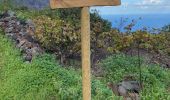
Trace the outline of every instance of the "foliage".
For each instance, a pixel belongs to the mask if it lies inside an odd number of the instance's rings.
[[[20,52],[14,48],[10,41],[4,38],[6,37],[0,35],[0,99],[6,99],[29,100],[31,99],[42,100],[59,98],[62,100],[68,99],[73,100],[81,100],[81,80],[80,73],[71,68],[66,70],[56,63],[54,56],[48,54],[42,55],[34,59],[31,64],[24,63],[20,57]],[[169,96],[167,92],[165,91],[166,87],[170,84],[169,77],[170,77],[169,70],[167,70],[155,65],[142,65],[142,77],[144,84],[144,89],[142,92],[142,99],[149,100],[152,98],[158,99],[162,98],[163,99],[168,100]],[[108,58],[102,62],[105,72],[104,83],[111,81],[116,82],[120,81],[124,75],[131,74],[135,75],[137,78],[139,72],[137,66],[137,57],[131,57],[120,54],[121,55],[116,55]],[[112,92],[103,84],[99,80],[93,79],[92,84],[92,98],[95,100],[101,100],[105,99],[109,100],[113,99]]]
[[[114,29],[110,30],[112,31],[106,32],[105,32],[99,36],[102,41],[98,41],[98,45],[99,43],[103,49],[107,50],[107,51],[112,53],[115,52],[119,52],[124,51],[129,49],[140,48],[138,49],[143,49],[147,50],[151,52],[155,52],[159,54],[160,53],[169,54],[169,51],[168,51],[170,47],[169,46],[170,44],[169,33],[166,33],[162,32],[158,34],[151,34],[144,30],[140,30],[133,32],[130,34],[125,33],[121,34],[120,33],[118,30]]]
[[[0,36],[0,99],[29,99],[51,99],[60,98],[61,100],[70,99],[81,99],[81,81],[80,72],[76,73],[74,69],[67,70],[61,67],[55,60],[54,56],[47,54],[41,56],[34,59],[32,64],[28,64],[24,63],[20,57],[20,53],[13,47],[9,40],[5,39],[1,34]],[[28,18],[33,20],[36,26],[36,31],[35,35],[37,39],[47,51],[54,52],[60,59],[61,64],[66,62],[66,58],[70,58],[74,56],[80,56],[80,8],[73,9],[55,10],[43,9],[45,10],[29,10],[23,7],[22,9],[14,9],[17,13],[18,19],[24,20]],[[106,20],[102,19],[96,10],[91,15],[91,46],[92,58],[103,53],[104,50],[108,54],[115,53],[134,48],[147,49],[148,51],[170,55],[170,35],[167,27],[163,28],[163,31],[158,34],[151,34],[146,30],[142,30],[131,32],[133,26],[135,25],[136,21],[132,20],[133,22],[124,27],[127,31],[125,33],[119,31],[123,28],[120,25],[119,29],[111,29],[111,23]],[[110,81],[117,82],[121,81],[124,75],[132,74],[137,77],[139,77],[138,61],[137,57],[131,57],[120,54],[109,57],[102,62],[105,72],[105,76],[103,80],[105,84],[103,84],[98,80],[94,80],[92,83],[92,95],[93,99],[99,100],[108,99],[113,99],[111,91],[104,85]],[[141,94],[142,94],[142,99],[147,100],[156,99],[163,99],[167,100],[170,98],[167,93],[166,89],[170,83],[169,78],[170,77],[169,70],[164,69],[157,65],[150,65],[142,64],[142,77],[145,87]],[[0,4],[0,9],[4,9],[3,8]]]
[[[3,100],[7,100],[11,99],[18,100],[51,100],[55,99],[64,100],[81,100],[82,95],[81,88],[81,79],[80,72],[75,70],[71,68],[69,69],[65,69],[60,66],[56,61],[54,55],[45,54],[35,58],[34,59],[30,64],[27,63],[22,61],[19,50],[15,49],[15,48],[12,43],[1,34],[0,35],[0,99]],[[112,100],[113,97],[110,89],[106,88],[106,85],[102,84],[99,80],[93,79],[92,86],[92,98],[95,100],[101,100],[105,99],[108,100]]]
[[[170,25],[164,25],[166,26],[162,27],[162,31],[166,32],[170,32]]]
[[[80,42],[80,33],[78,29],[78,31],[74,31],[75,29],[75,27],[72,27],[72,25],[68,23],[67,24],[64,20],[56,19],[51,19],[50,17],[44,16],[40,16],[33,20],[36,24],[36,33],[35,35],[37,38],[47,50],[51,50],[55,52],[60,58],[62,64],[64,63],[65,59],[66,58],[72,55],[77,53],[78,50],[79,52],[80,46],[78,42],[79,40]]]
[[[143,100],[150,100],[152,99],[157,100],[161,99],[168,100],[169,97],[170,99],[169,92],[168,93],[166,89],[169,87],[170,81],[170,70],[159,67],[161,66],[155,65],[147,65],[143,63],[142,66],[142,81],[144,85],[144,88],[141,94]],[[103,69],[105,70],[105,78],[102,80],[105,82],[118,82],[122,81],[123,77],[128,75],[132,75],[135,76],[136,79],[139,80],[139,72],[140,72],[138,68],[138,61],[137,57],[134,57],[126,56],[122,54],[117,54],[112,56],[111,56],[104,60],[102,62]]]
[[[158,53],[162,52],[169,55],[170,47],[169,48],[170,39],[168,39],[169,35],[168,30],[169,26],[167,25],[161,29],[163,31],[158,34],[152,34],[147,31],[147,29],[140,30],[138,31],[132,32],[132,29],[141,18],[140,18],[136,20],[129,20],[128,18],[124,19],[122,18],[120,19],[120,23],[117,28],[118,29],[112,29],[111,27],[111,23],[108,21],[102,18],[101,17],[95,9],[91,14],[91,46],[92,58],[102,53],[100,52],[106,51],[107,53],[120,52],[126,50],[130,48],[135,48],[139,46],[140,48],[149,50],[150,51]],[[12,9],[17,12],[17,16],[23,20],[29,18],[29,19],[33,19],[37,27],[36,28],[37,30],[35,34],[36,35],[38,40],[43,44],[43,46],[54,52],[58,55],[60,59],[63,58],[63,59],[68,58],[75,56],[80,56],[80,14],[81,10],[80,8],[64,9],[53,10],[46,8],[48,9],[38,10],[33,10],[23,9],[23,7],[21,7],[17,9]],[[124,32],[119,32],[123,29],[127,30]],[[49,25],[53,25],[52,27],[48,27]],[[39,38],[39,34],[44,34],[40,36]],[[62,52],[57,52],[60,50]],[[51,38],[53,39],[48,39]],[[56,46],[51,46],[54,45]]]
[[[0,11],[3,10],[8,10],[13,8],[13,4],[12,6],[13,1],[11,0],[0,0]]]
[[[66,63],[66,59],[74,58],[76,57],[80,57],[80,14],[81,10],[78,8],[72,8],[74,9],[69,9],[49,10],[51,9],[36,10],[20,9],[16,10],[18,18],[22,20],[27,19],[27,18],[32,19],[35,23],[36,27],[36,31],[35,35],[37,39],[42,45],[45,48],[49,51],[55,52],[59,59],[62,64]],[[131,32],[132,28],[134,27],[137,22],[136,20],[128,21],[128,19],[122,20],[122,22],[119,26],[119,29],[112,29],[111,27],[111,23],[101,17],[95,9],[91,14],[91,45],[92,63],[99,58],[103,58],[100,56],[104,56],[100,53],[104,51],[106,55],[112,53],[124,51],[130,49],[136,48],[145,49],[149,51],[159,53],[163,53],[169,55],[169,51],[170,49],[169,45],[170,41],[168,32],[162,32],[158,34],[152,34],[150,33],[146,30],[145,29],[133,32]],[[125,32],[121,32],[119,31],[123,28],[127,30]]]
[[[91,22],[91,50],[92,60],[92,64],[93,64],[95,63],[97,58],[100,58],[96,56],[100,55],[101,51],[99,50],[104,47],[103,40],[105,38],[101,38],[101,36],[103,36],[105,32],[109,32],[111,29],[111,23],[108,21],[102,18],[96,10],[93,10],[91,14],[90,20]]]
[[[75,57],[73,56],[77,57],[80,56],[80,9],[78,8],[74,9],[70,9],[72,10],[65,9],[61,10],[56,10],[50,11],[52,12],[47,11],[48,13],[43,14],[43,15],[32,18],[34,22],[36,25],[36,31],[35,35],[45,48],[48,48],[49,51],[52,51],[56,53],[60,58],[61,63],[63,64],[66,60],[66,58]],[[110,31],[111,27],[111,23],[106,20],[102,19],[97,12],[93,12],[92,14],[91,12],[91,18],[92,40],[91,38],[92,46],[92,51],[96,51],[100,44],[97,42],[100,41],[102,40],[98,40],[99,35],[109,31]],[[97,27],[101,26],[100,27],[100,28]]]

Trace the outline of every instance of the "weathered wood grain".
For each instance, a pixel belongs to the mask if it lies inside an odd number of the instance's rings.
[[[82,7],[97,6],[113,6],[120,5],[121,1],[122,0],[50,0],[50,5],[52,9],[61,8],[69,8],[78,7]]]
[[[83,80],[82,81],[82,85],[83,87],[82,86],[83,92],[82,90],[83,94],[83,100],[91,100],[91,71],[90,56],[91,52],[90,54],[90,18],[89,7],[83,7],[81,13],[81,51],[82,55],[81,53],[82,57],[82,76]]]

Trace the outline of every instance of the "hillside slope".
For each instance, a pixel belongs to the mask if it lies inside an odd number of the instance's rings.
[[[19,50],[16,49],[12,43],[12,42],[2,35],[3,32],[0,32],[0,100],[12,99],[17,100],[52,100],[56,99],[63,100],[81,100],[81,76],[79,71],[75,71],[75,70],[71,68],[67,69],[62,68],[59,64],[57,64],[55,59],[53,55],[45,54],[40,56],[33,60],[31,64],[25,63],[21,58]],[[112,95],[112,92],[107,87],[99,82],[100,81],[95,80],[91,83],[93,84],[92,89],[92,98],[95,100],[102,100],[105,98],[111,99]]]
[[[81,100],[82,95],[81,88],[81,71],[73,69],[74,68],[68,65],[67,69],[62,67],[57,62],[53,51],[53,55],[47,54],[40,55],[33,59],[31,63],[27,63],[22,59],[21,52],[14,46],[13,42],[3,35],[4,33],[0,31],[0,100],[34,100]],[[113,82],[118,83],[124,80],[123,77],[131,74],[135,76],[137,82],[139,79],[139,60],[136,56],[135,58],[135,54],[130,56],[126,55],[112,52],[116,47],[119,52],[125,47],[121,45],[124,44],[130,48],[135,48],[128,45],[131,43],[138,43],[138,39],[144,40],[150,36],[150,33],[137,32],[134,34],[135,38],[132,38],[132,35],[121,37],[120,33],[116,31],[112,30],[102,36],[107,36],[101,38],[102,42],[106,37],[106,41],[108,38],[107,37],[111,37],[115,38],[109,43],[112,44],[114,40],[117,40],[117,46],[111,45],[105,45],[107,52],[111,52],[111,56],[98,62],[96,68],[97,70],[101,66],[102,75],[99,77],[93,77],[92,82],[92,100],[113,100],[113,97],[111,89],[108,89],[106,85],[109,82]],[[170,96],[168,90],[170,82],[170,70],[159,65],[162,64],[150,64],[142,62],[141,68],[142,76],[142,80],[144,85],[144,89],[141,93],[142,100],[170,100]],[[162,33],[157,35],[153,35],[150,42],[146,41],[144,45],[157,44],[160,40],[164,40],[160,44],[155,46],[158,50],[162,50],[162,44],[166,44],[165,48],[169,43],[168,39]],[[51,32],[51,24],[53,25],[55,19],[51,19],[50,17],[46,16],[39,15],[39,17],[36,17],[37,20],[41,19],[40,22],[43,22],[50,25],[45,28],[49,28],[47,34]],[[72,44],[72,42],[66,42],[64,37],[63,41],[59,41],[58,45],[65,43],[65,46],[69,46],[73,49],[73,45],[68,45],[68,43]],[[101,44],[101,41],[96,41],[95,36],[94,37],[94,41],[92,42],[94,51],[97,50],[95,43]],[[35,24],[43,30],[42,24],[40,23]],[[49,36],[46,41],[48,44],[48,40],[53,37]],[[23,20],[22,17],[25,15],[21,14],[19,18]],[[49,24],[44,20],[49,18]],[[58,25],[53,27],[58,28],[62,26]],[[44,45],[46,49],[50,45]],[[98,18],[93,17],[93,20],[98,19]],[[53,47],[55,44],[49,44]],[[69,52],[63,51],[64,54]],[[29,16],[33,16],[31,12]],[[71,28],[71,30],[75,30],[75,28]],[[108,24],[102,26],[109,26]],[[77,44],[75,40],[73,43]],[[121,100],[114,98],[114,100]],[[58,51],[61,52],[62,48]],[[65,29],[69,29],[67,26]],[[101,29],[101,32],[105,29]],[[95,30],[96,33],[99,30]],[[40,34],[44,33],[40,31]],[[57,37],[60,39],[63,37]],[[135,39],[132,42],[131,39]],[[98,26],[95,27],[98,29]],[[93,22],[94,24],[97,22]],[[56,42],[55,37],[54,40]],[[78,47],[80,46],[74,45]],[[123,41],[128,40],[130,41]],[[71,49],[64,49],[67,50]]]

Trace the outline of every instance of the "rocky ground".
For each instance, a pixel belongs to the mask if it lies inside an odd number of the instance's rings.
[[[4,13],[0,15],[0,26],[4,32],[6,36],[10,38],[15,43],[17,48],[19,48],[23,55],[24,60],[30,62],[31,62],[31,61],[33,57],[42,53],[43,53],[43,49],[40,46],[36,40],[34,36],[35,27],[33,22],[29,19],[25,21],[21,20],[18,19],[14,12],[10,11],[8,11],[4,12]]]
[[[170,57],[167,55],[162,53],[152,52],[148,50],[144,49],[140,49],[139,52],[140,56],[144,59],[145,63],[150,64],[158,64],[166,68],[170,68]],[[130,49],[126,51],[123,52],[127,55],[136,56],[138,55],[138,50],[139,49],[134,48]]]

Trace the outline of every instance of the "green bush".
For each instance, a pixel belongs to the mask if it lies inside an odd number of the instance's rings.
[[[169,100],[170,96],[166,89],[170,86],[170,71],[169,69],[165,69],[157,65],[149,65],[143,64],[141,65],[142,69],[142,80],[144,87],[143,91],[141,92],[141,96],[143,100]],[[102,61],[102,65],[104,70],[105,70],[105,75],[104,82],[118,82],[122,80],[124,76],[129,75],[134,75],[138,81],[139,79],[139,74],[138,59],[137,57],[126,56],[122,54],[116,54]]]
[[[72,57],[79,57],[80,55],[80,33],[81,29],[80,27],[81,25],[80,21],[81,9],[79,8],[74,8],[72,9],[65,9],[53,10],[49,9],[37,10],[16,10],[18,18],[22,20],[27,19],[27,18],[32,19],[35,24],[36,28],[36,30],[34,34],[36,38],[42,45],[47,51],[53,52],[57,55],[60,60],[62,64],[67,63],[67,59],[71,58]],[[97,50],[104,45],[100,42],[104,39],[99,36],[105,33],[102,32],[107,32],[111,30],[111,23],[103,18],[98,14],[99,13],[95,11],[89,15],[91,15],[91,30],[92,28],[91,35],[91,43],[92,43],[91,47],[94,54],[95,56]]]
[[[57,63],[56,62],[55,58],[53,55],[45,54],[37,57],[33,59],[32,63],[29,64],[24,62],[23,61],[20,56],[21,56],[20,52],[13,45],[10,40],[6,39],[1,33],[0,36],[0,100],[55,100],[53,99],[61,100],[80,100],[82,99],[81,76],[81,72],[75,70],[71,68],[67,69],[63,68]],[[93,100],[104,100],[102,99],[111,100],[113,98],[111,90],[107,88],[105,84],[103,84],[98,80],[93,79],[92,86],[92,96]]]

